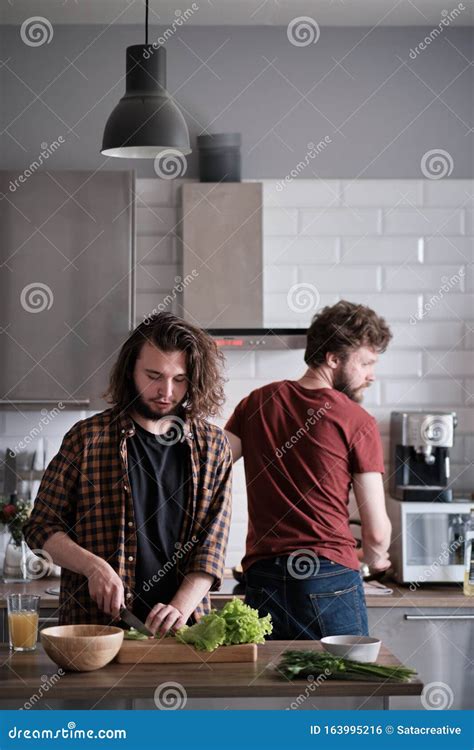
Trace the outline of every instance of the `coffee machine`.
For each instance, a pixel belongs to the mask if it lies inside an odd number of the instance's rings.
[[[390,493],[392,497],[402,501],[429,502],[451,502],[453,498],[452,489],[449,485],[450,475],[450,462],[449,451],[454,445],[454,432],[457,422],[456,414],[452,412],[432,412],[405,411],[401,412],[392,412],[390,431]]]
[[[391,413],[390,476],[390,495],[387,499],[387,510],[392,523],[392,537],[390,556],[396,581],[416,585],[439,583],[458,583],[463,580],[464,524],[469,515],[472,504],[468,498],[453,500],[453,493],[450,484],[450,451],[454,443],[454,433],[457,422],[455,412],[434,412],[405,411]]]

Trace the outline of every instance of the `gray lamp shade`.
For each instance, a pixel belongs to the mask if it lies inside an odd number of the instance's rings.
[[[126,92],[112,112],[107,121],[104,132],[101,153],[107,156],[123,158],[155,158],[160,152],[170,149],[178,150],[185,155],[191,152],[188,129],[183,115],[166,89],[166,52],[163,46],[143,45],[133,45],[126,49]]]

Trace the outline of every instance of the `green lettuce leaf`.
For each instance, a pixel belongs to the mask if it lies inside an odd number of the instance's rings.
[[[215,614],[204,615],[199,622],[191,626],[184,626],[176,632],[176,640],[182,643],[192,645],[199,650],[211,652],[224,643],[226,628],[225,622],[222,618]]]
[[[225,645],[239,644],[244,643],[265,643],[264,636],[271,634],[273,628],[270,615],[260,618],[257,610],[247,605],[240,598],[234,598],[228,602],[218,614],[225,620],[226,628]]]
[[[213,610],[210,614],[206,615],[196,624],[189,627],[185,626],[176,632],[176,638],[179,642],[192,645],[199,650],[214,651],[219,645],[229,645],[249,643],[264,643],[266,635],[271,634],[272,630],[271,615],[260,618],[258,611],[245,604],[239,598],[235,598],[230,601],[219,611]]]

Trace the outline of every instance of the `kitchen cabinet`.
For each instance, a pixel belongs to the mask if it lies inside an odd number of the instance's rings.
[[[183,317],[206,328],[250,328],[262,326],[263,310],[263,289],[262,226],[263,216],[261,183],[192,183],[183,185],[181,230],[183,265]]]
[[[439,684],[438,694],[434,693],[432,700],[438,699],[446,702],[445,708],[458,709],[474,709],[472,686],[474,682],[473,656],[474,652],[474,605],[473,608],[443,607],[381,607],[369,608],[369,630],[371,635],[380,638],[387,647],[406,665],[416,668],[425,687],[433,683]],[[391,703],[392,709],[425,709],[420,696],[407,698],[403,697],[395,697]],[[427,691],[426,700],[430,700]]]
[[[109,371],[120,347],[133,325],[134,179],[131,172],[86,171],[36,172],[20,183],[16,173],[1,171],[0,189],[5,198],[0,202],[0,315],[2,330],[0,337],[0,359],[9,366],[0,369],[0,408],[38,409],[63,403],[65,407],[100,409],[105,407],[101,395],[107,384]]]

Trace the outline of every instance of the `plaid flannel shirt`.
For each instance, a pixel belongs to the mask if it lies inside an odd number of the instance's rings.
[[[74,424],[65,436],[60,449],[45,471],[31,515],[24,527],[25,540],[31,549],[40,549],[54,532],[63,531],[82,547],[106,560],[119,575],[124,585],[126,606],[133,608],[137,543],[133,503],[127,471],[127,438],[134,434],[134,424],[129,416],[119,414],[112,408]],[[228,441],[221,429],[203,420],[185,422],[184,437],[190,448],[189,503],[175,560],[179,585],[188,573],[203,572],[215,577],[210,590],[218,590],[222,580],[231,513],[232,456]],[[87,578],[62,567],[59,607],[59,624],[91,623],[110,624],[111,618],[99,609],[89,595]],[[194,612],[195,619],[210,611],[208,594]]]

